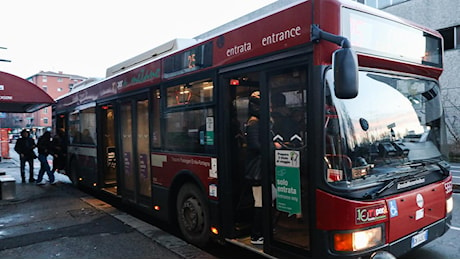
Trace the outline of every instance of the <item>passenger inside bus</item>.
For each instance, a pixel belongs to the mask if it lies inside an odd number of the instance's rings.
[[[252,193],[254,201],[253,218],[251,233],[251,243],[257,245],[263,244],[264,239],[262,235],[262,204],[261,169],[260,150],[261,146],[260,133],[260,125],[259,121],[260,115],[260,91],[254,91],[249,98],[248,111],[248,115],[249,117],[247,121],[246,131],[247,149],[247,160],[245,172],[245,177],[251,182],[252,188]]]

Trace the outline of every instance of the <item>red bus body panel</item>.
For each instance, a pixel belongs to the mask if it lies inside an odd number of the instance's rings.
[[[186,174],[191,172],[196,176],[203,185],[210,199],[217,199],[217,159],[211,157],[180,154],[159,153],[151,153],[151,167],[153,179],[152,180],[153,184],[163,186],[169,188],[177,175],[182,172]]]
[[[388,242],[392,242],[421,229],[437,221],[446,217],[446,193],[444,185],[444,182],[439,182],[424,187],[406,192],[394,197],[388,198],[386,201],[391,205],[389,201],[393,200],[396,202],[397,212],[393,210],[393,214],[397,214],[397,216],[392,216],[392,209],[389,205],[389,220],[387,234],[388,232]]]
[[[444,180],[416,189],[383,199],[372,201],[355,201],[342,198],[325,192],[320,190],[316,190],[316,204],[317,228],[324,231],[352,230],[359,229],[384,223],[386,232],[386,243],[391,243],[421,230],[433,223],[446,218],[446,200],[452,196],[452,177],[450,176]]]
[[[268,16],[262,19],[226,33],[214,39],[213,66],[219,66],[244,60],[289,48],[302,44],[310,42],[311,8],[311,2],[310,0],[277,13],[276,15]]]

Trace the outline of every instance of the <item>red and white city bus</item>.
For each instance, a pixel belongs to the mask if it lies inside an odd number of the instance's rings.
[[[334,0],[305,0],[280,6],[246,22],[167,52],[179,41],[173,41],[155,49],[155,57],[144,61],[137,59],[112,67],[107,78],[85,87],[78,88],[58,99],[54,109],[55,128],[64,128],[68,139],[67,172],[74,184],[113,196],[179,228],[185,240],[200,246],[213,239],[235,243],[275,257],[361,257],[380,256],[386,252],[400,256],[444,234],[448,229],[453,205],[451,168],[444,160],[445,131],[438,79],[442,72],[442,39],[439,33],[355,2]],[[260,126],[262,182],[263,247],[249,244],[253,204],[251,189],[244,176],[247,147],[245,135],[249,97],[254,90],[260,91]],[[280,94],[285,98],[284,117],[294,123],[275,133],[271,98]]]

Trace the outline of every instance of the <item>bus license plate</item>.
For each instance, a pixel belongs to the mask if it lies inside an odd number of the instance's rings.
[[[427,241],[428,237],[428,230],[426,230],[418,234],[413,236],[412,238],[411,247],[413,248],[417,246],[426,241]]]

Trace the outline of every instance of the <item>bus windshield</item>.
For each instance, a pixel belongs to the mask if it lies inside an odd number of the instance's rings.
[[[376,186],[392,185],[396,183],[410,182],[407,186],[421,185],[426,182],[439,180],[442,176],[426,178],[423,176],[431,174],[438,176],[442,174],[440,143],[440,132],[442,110],[439,85],[434,81],[365,71],[359,71],[359,95],[353,99],[339,99],[335,98],[332,80],[332,71],[327,75],[325,132],[326,140],[325,159],[327,170],[326,179],[332,186],[348,189],[360,189],[364,192],[358,196],[379,195],[375,193]],[[393,192],[401,191],[405,185],[394,185],[398,187]],[[370,191],[365,188],[374,189],[374,193]]]

